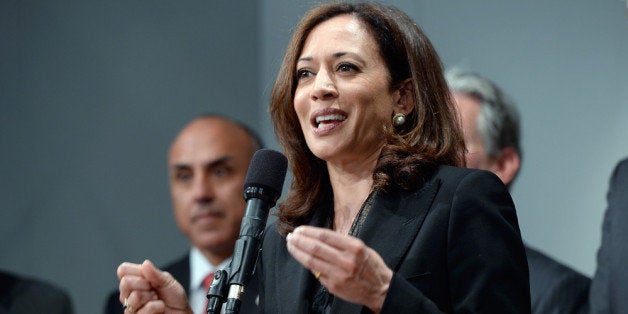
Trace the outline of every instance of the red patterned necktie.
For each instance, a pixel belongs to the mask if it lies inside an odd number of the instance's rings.
[[[211,272],[203,279],[202,284],[203,287],[205,292],[205,298],[213,280],[215,272]],[[204,313],[207,311],[208,301],[210,301],[206,298],[204,304],[205,304],[205,308],[204,306],[202,313]]]

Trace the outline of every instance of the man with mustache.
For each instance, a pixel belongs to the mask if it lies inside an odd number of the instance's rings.
[[[262,146],[260,139],[248,127],[222,116],[212,115],[204,115],[198,117],[185,126],[175,139],[170,149],[168,157],[168,168],[173,211],[177,226],[190,241],[191,247],[188,254],[164,268],[185,287],[188,299],[195,313],[206,313],[206,287],[202,284],[207,275],[229,266],[245,209],[246,204],[243,198],[243,186],[249,164],[254,152]],[[256,292],[256,284],[252,283],[245,292],[240,313],[257,313],[255,302]],[[109,298],[105,313],[122,313],[124,301],[116,291]]]

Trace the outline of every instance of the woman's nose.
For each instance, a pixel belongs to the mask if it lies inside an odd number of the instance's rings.
[[[316,75],[312,93],[312,97],[314,100],[319,99],[324,99],[333,98],[338,96],[338,94],[335,83],[333,79],[326,70],[320,70]]]

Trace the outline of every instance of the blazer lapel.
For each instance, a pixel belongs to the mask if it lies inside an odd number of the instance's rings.
[[[367,217],[362,231],[359,237],[370,247],[379,253],[389,267],[395,270],[419,231],[435,197],[440,181],[428,183],[418,191],[406,192],[398,190],[389,194],[380,193],[376,198],[372,208]]]
[[[280,305],[281,313],[309,313],[309,305],[306,301],[310,292],[309,290],[313,285],[312,281],[315,280],[312,274],[292,257],[287,250],[280,250],[287,255],[276,259],[278,261],[285,261],[283,264],[275,263],[275,271],[279,274],[286,274],[283,278],[283,282],[277,282],[279,293],[282,299],[287,301]],[[316,211],[309,225],[313,226],[322,227],[325,225],[325,213],[321,211]],[[285,281],[294,281],[286,285]]]
[[[379,193],[376,197],[371,209],[358,236],[368,246],[378,252],[389,267],[395,270],[416,236],[428,212],[440,183],[440,181],[429,183],[419,190],[414,192],[406,192],[398,190],[393,191],[388,194]],[[335,298],[332,304],[331,313],[361,313],[363,306],[351,303]]]
[[[283,264],[279,263],[275,263],[275,272],[282,275],[278,276],[278,282],[275,283],[278,290],[278,296],[281,296],[280,300],[284,300],[279,305],[278,303],[279,312],[284,313],[307,313],[306,294],[308,284],[307,277],[308,273],[302,265],[298,263],[295,259],[290,256],[286,258],[276,260],[279,261],[285,261]],[[285,251],[284,253],[290,254]]]

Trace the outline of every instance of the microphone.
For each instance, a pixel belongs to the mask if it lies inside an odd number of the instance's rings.
[[[226,313],[238,313],[244,288],[252,276],[257,260],[269,211],[275,204],[281,193],[287,169],[287,160],[285,156],[276,151],[268,149],[261,149],[255,152],[247,172],[244,187],[244,198],[246,202],[245,215],[242,220],[239,237],[235,244],[233,257],[229,269],[229,290],[226,309]]]

